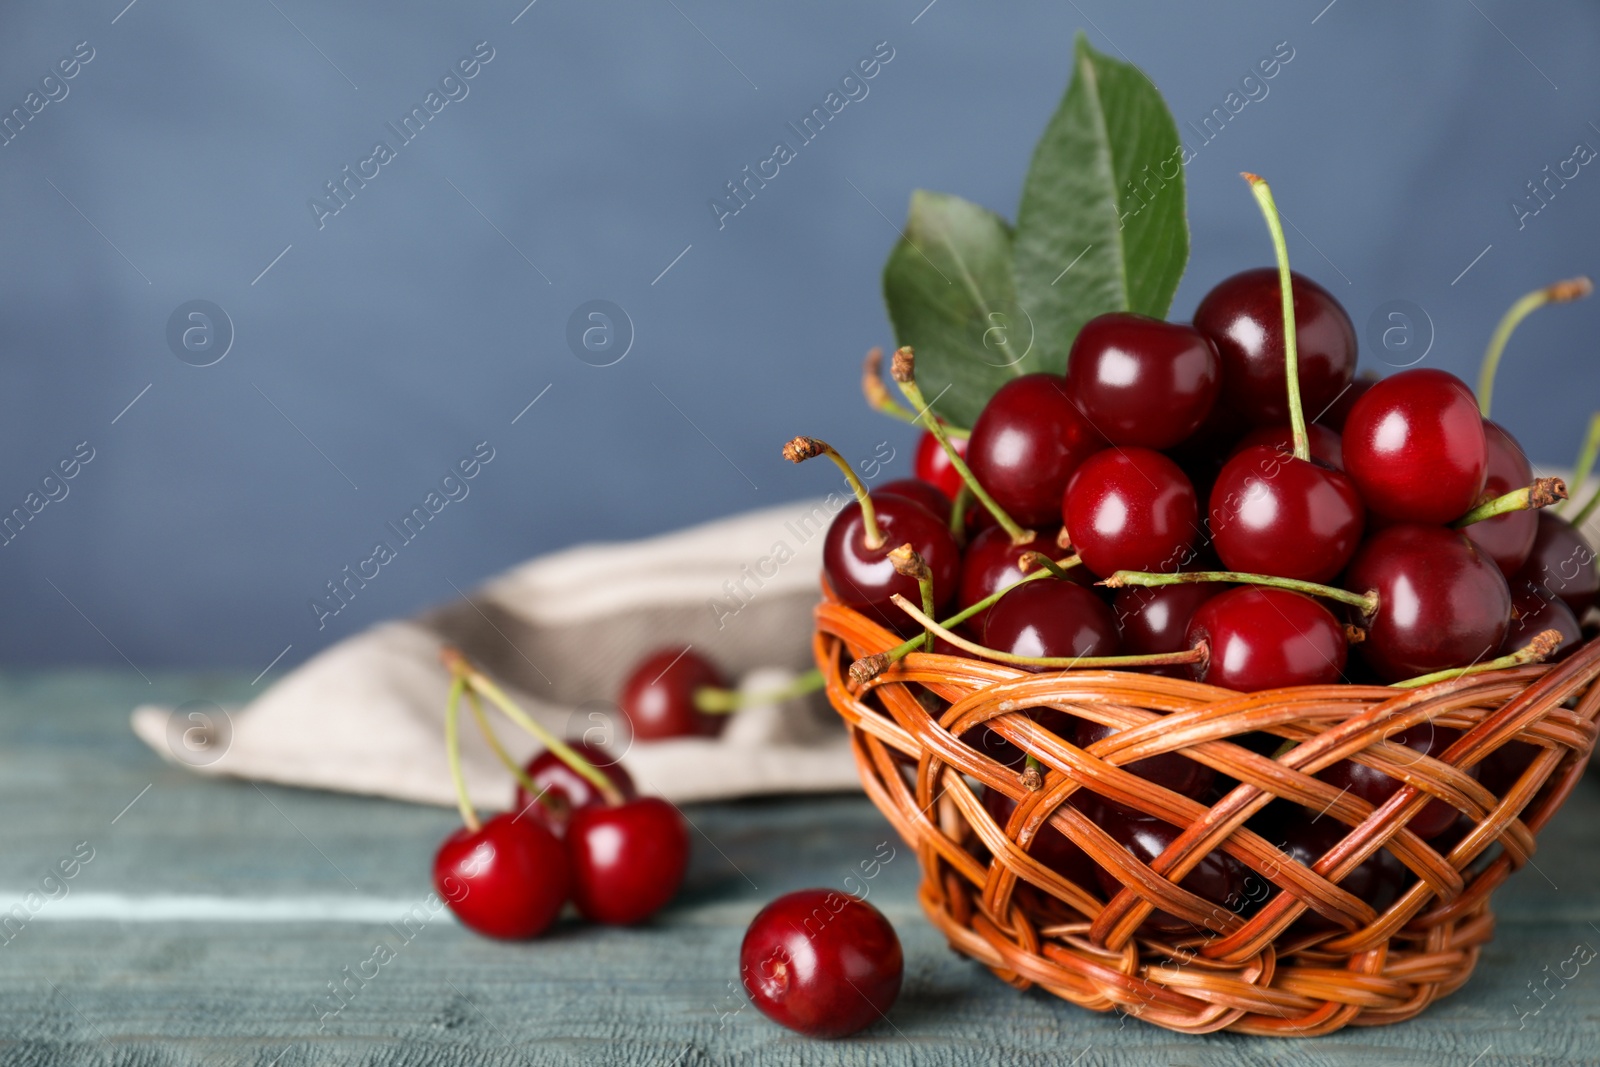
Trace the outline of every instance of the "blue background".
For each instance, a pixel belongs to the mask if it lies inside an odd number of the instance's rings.
[[[96,56],[0,155],[0,338],[0,512],[19,505],[47,471],[87,439],[96,456],[0,555],[0,655],[6,662],[262,668],[290,644],[279,670],[374,621],[437,602],[530,555],[588,539],[630,538],[819,492],[831,476],[782,462],[778,445],[794,432],[814,433],[859,456],[888,439],[908,471],[911,431],[864,412],[856,388],[862,351],[890,338],[877,280],[913,187],[955,192],[1012,216],[1031,148],[1066,84],[1073,31],[1139,64],[1161,88],[1186,135],[1281,41],[1295,56],[1187,167],[1194,256],[1172,313],[1186,318],[1210,283],[1271,256],[1239,169],[1268,174],[1289,220],[1293,261],[1342,299],[1362,335],[1364,364],[1385,370],[1367,320],[1386,301],[1410,300],[1433,324],[1428,362],[1470,377],[1493,322],[1514,296],[1555,278],[1596,270],[1598,174],[1589,166],[1520,230],[1510,200],[1581,141],[1600,147],[1600,13],[1591,4],[1437,3],[976,3],[971,0],[730,4],[699,0],[556,0],[330,6],[299,0],[98,0],[94,3],[8,5],[0,48],[0,106],[9,111],[81,40]],[[1495,409],[1539,462],[1567,462],[1600,389],[1594,342],[1600,302],[1540,312],[1516,336]],[[484,439],[496,459],[323,630],[307,603]],[[707,203],[883,40],[893,62],[723,230]],[[482,40],[494,60],[322,230],[307,205]],[[237,333],[226,359],[203,369],[177,360],[165,341],[168,316],[194,298],[224,307]],[[596,298],[621,305],[637,333],[626,359],[605,368],[579,361],[566,343],[568,316]]]

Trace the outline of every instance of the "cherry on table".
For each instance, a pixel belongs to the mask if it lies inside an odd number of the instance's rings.
[[[572,898],[580,913],[593,921],[627,926],[645,920],[670,901],[677,891],[688,868],[690,846],[683,818],[669,802],[648,796],[613,806],[590,806],[574,812],[567,826],[566,843],[572,874]]]
[[[1227,569],[1322,583],[1341,573],[1359,545],[1366,513],[1354,483],[1343,473],[1310,460],[1302,460],[1268,445],[1258,445],[1239,452],[1224,466],[1213,488],[1209,508],[1209,523],[1216,549]]]
[[[1133,445],[1160,450],[1179,444],[1201,426],[1210,412],[1220,385],[1220,360],[1213,342],[1193,327],[1129,312],[1108,312],[1083,324],[1068,354],[1067,389],[1085,419],[1114,445]]]
[[[724,714],[708,714],[699,710],[695,702],[695,693],[702,688],[725,689],[727,684],[715,666],[706,658],[683,646],[673,646],[656,650],[639,662],[626,678],[619,699],[620,709],[628,720],[634,740],[655,740],[687,736],[714,736],[720,733],[729,718]]]
[[[1285,589],[1252,585],[1240,587],[1210,598],[1196,610],[1186,633],[1190,647],[1203,640],[1210,646],[1208,659],[1190,669],[1196,680],[1245,693],[1290,686],[1330,684],[1341,680],[1348,653],[1343,629],[1332,613],[1311,597]]]
[[[1471,390],[1453,374],[1431,368],[1411,368],[1375,383],[1353,406],[1342,432],[1344,465],[1369,509],[1390,519],[1412,522],[1442,524],[1458,518],[1480,501],[1488,469],[1488,452],[1483,420]]]
[[[1061,505],[1066,530],[1079,556],[1092,572],[1105,578],[1118,570],[1151,571],[1176,571],[1189,561],[1200,530],[1198,506],[1192,485],[1179,467],[1162,453],[1138,447],[1116,448],[1100,452],[1086,460],[1070,478]]]
[[[963,480],[938,440],[932,433],[925,430],[920,435],[915,453],[913,468],[916,479],[934,485],[949,501],[955,499],[963,485]],[[958,455],[965,458],[967,453],[967,439],[951,436],[951,443]]]
[[[893,927],[876,908],[854,897],[828,889],[807,889],[786,894],[767,905],[751,922],[740,947],[740,971],[745,988],[755,1006],[770,1019],[790,1029],[817,1038],[840,1038],[864,1029],[886,1013],[899,994],[903,973],[903,953]]]
[[[993,393],[971,430],[966,461],[978,481],[1019,525],[1035,528],[1056,523],[1061,499],[1067,480],[1084,460],[1105,446],[1105,440],[1070,400],[1065,377],[1039,372],[1015,378]]]
[[[1332,786],[1379,806],[1388,800],[1404,783],[1371,767],[1346,759],[1326,768],[1316,776]],[[1403,746],[1425,756],[1437,756],[1461,737],[1459,730],[1424,722],[1385,738],[1389,743]],[[1440,799],[1433,799],[1409,820],[1408,828],[1424,839],[1435,837],[1451,827],[1457,819],[1458,809]],[[1476,767],[1464,770],[1470,776],[1476,778],[1478,773]]]
[[[1508,578],[1516,574],[1532,550],[1538,527],[1538,510],[1522,510],[1508,513],[1467,525],[1465,532],[1496,564]],[[1483,420],[1486,442],[1487,472],[1481,498],[1493,499],[1530,484],[1533,480],[1532,468],[1519,444],[1509,432],[1490,420]]]
[[[504,939],[527,939],[543,933],[555,920],[567,898],[571,867],[560,840],[539,822],[502,812],[483,823],[477,830],[463,826],[444,841],[433,860],[434,888],[465,926],[483,935]]]
[[[574,811],[605,801],[594,784],[574,770],[551,750],[543,750],[525,764],[524,773],[541,790],[538,801],[519,784],[516,790],[512,809],[520,818],[536,820],[559,837],[565,833],[567,823]],[[636,788],[628,772],[607,751],[574,738],[565,743],[610,779],[626,800],[636,796]]]
[[[1529,588],[1565,602],[1580,622],[1600,594],[1600,571],[1596,567],[1596,553],[1582,533],[1565,520],[1546,509],[1538,512],[1535,539],[1527,559],[1513,579],[1518,588]]]

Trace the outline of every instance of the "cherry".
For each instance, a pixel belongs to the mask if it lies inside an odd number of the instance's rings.
[[[526,776],[540,789],[538,801],[519,784],[515,796],[512,810],[522,818],[533,818],[558,836],[562,836],[573,811],[605,802],[595,785],[574,770],[551,750],[544,750],[529,760],[524,769]],[[576,738],[565,743],[601,771],[613,783],[625,799],[635,797],[636,790],[630,775],[606,751]]]
[[[1187,628],[1196,610],[1207,600],[1228,588],[1218,583],[1193,583],[1154,587],[1129,586],[1118,591],[1112,606],[1118,623],[1122,650],[1129,655],[1146,655],[1181,651],[1188,648]],[[1183,665],[1131,669],[1173,677],[1189,677],[1189,668]]]
[[[1378,593],[1377,611],[1361,617],[1367,638],[1357,647],[1362,658],[1385,681],[1391,683],[1441,670],[1466,666],[1497,654],[1509,623],[1511,606],[1510,589],[1496,566],[1461,532],[1435,526],[1401,524],[1383,529],[1369,538],[1358,551],[1347,572],[1344,585],[1353,591]]]
[[[949,500],[955,500],[964,482],[952,464],[937,438],[931,432],[923,431],[919,438],[914,459],[914,472],[916,479],[933,485]],[[965,457],[967,452],[967,439],[952,437],[951,441],[957,453]]]
[[[1010,591],[985,613],[983,645],[1002,652],[1031,657],[1113,656],[1118,652],[1118,637],[1115,619],[1106,604],[1087,588],[1061,578],[1042,578]]]
[[[1306,426],[1311,458],[1335,470],[1343,471],[1341,438],[1338,432],[1323,425],[1313,423]],[[1258,428],[1245,435],[1228,452],[1227,458],[1231,458],[1247,448],[1254,446],[1268,446],[1283,454],[1291,454],[1293,449],[1292,427],[1288,425],[1275,425]]]
[[[807,889],[786,894],[767,905],[753,918],[740,947],[740,969],[744,986],[755,1006],[772,1021],[813,1038],[839,1038],[862,1030],[887,1012],[899,994],[903,975],[903,951],[893,927],[876,908],[854,897],[827,889]]]
[[[1378,380],[1370,371],[1364,371],[1362,376],[1355,378],[1345,390],[1314,419],[1315,423],[1330,429],[1336,433],[1342,431],[1352,407]]]
[[[1487,443],[1482,418],[1470,389],[1451,373],[1429,368],[1411,368],[1376,383],[1353,405],[1342,434],[1345,467],[1371,510],[1394,520],[1444,524],[1461,516],[1480,500],[1488,469]]]
[[[1194,315],[1194,326],[1216,344],[1222,367],[1221,402],[1257,426],[1284,423],[1289,419],[1284,359],[1285,336],[1279,271],[1273,268],[1259,268],[1238,273],[1218,284],[1203,298]],[[1296,273],[1290,280],[1298,346],[1301,400],[1310,412],[1317,413],[1327,408],[1352,381],[1355,368],[1357,347],[1354,327],[1340,303],[1323,287]]]
[[[1346,640],[1341,625],[1328,610],[1311,597],[1285,589],[1254,585],[1240,587],[1210,598],[1196,610],[1186,633],[1189,645],[1206,640],[1210,651],[1208,659],[1190,669],[1197,680],[1244,693],[1289,686],[1329,684],[1341,680],[1347,656]]]
[[[1204,422],[1212,407],[1220,385],[1220,361],[1213,342],[1191,326],[1126,312],[1111,312],[1094,317],[1082,326],[1070,350],[1066,374],[1068,392],[1085,419],[1113,444],[1165,449],[1184,441]]]
[[[1164,455],[1148,449],[1131,447],[1104,450],[1087,459],[1069,480],[1061,506],[1067,532],[1084,564],[1097,575],[1107,576],[1118,570],[1176,570],[1189,561],[1199,532],[1198,507],[1192,485],[1179,467]]]
[[[1215,773],[1212,768],[1175,753],[1165,753],[1121,765],[1124,771],[1179,794],[1196,799],[1204,797],[1214,781]],[[1085,748],[1117,732],[1114,727],[1079,718],[1075,735],[1075,744],[1080,748]],[[1115,806],[1106,800],[1108,806]]]
[[[1092,887],[1095,881],[1096,865],[1076,843],[1046,821],[1037,830],[1025,851],[1042,865],[1082,887]],[[982,798],[983,806],[989,815],[1002,830],[1006,829],[1018,803],[999,790],[985,789]],[[1074,797],[1083,794],[1081,789]]]
[[[504,939],[525,939],[540,935],[554,922],[567,896],[570,875],[568,859],[560,841],[550,830],[537,822],[501,812],[476,828],[462,827],[444,841],[433,860],[434,888],[465,926],[483,935]]]
[[[1509,579],[1520,569],[1532,549],[1538,525],[1536,509],[1511,512],[1467,525],[1465,532],[1496,564]],[[1531,467],[1515,437],[1496,423],[1484,419],[1484,429],[1486,441],[1487,474],[1481,497],[1492,499],[1528,485],[1534,480]]]
[[[728,720],[725,714],[705,714],[696,707],[695,694],[703,688],[726,689],[727,684],[713,664],[687,647],[674,646],[657,650],[643,659],[626,678],[619,699],[620,708],[630,724],[633,739],[646,741],[688,736],[714,736],[720,733]]]
[[[1180,887],[1216,904],[1233,910],[1235,905],[1242,903],[1249,869],[1222,851],[1209,852],[1179,883]],[[1166,850],[1182,831],[1160,819],[1132,815],[1107,806],[1098,821],[1114,840],[1142,862],[1148,864]],[[1141,926],[1141,930],[1154,934],[1183,935],[1196,932],[1195,924],[1156,908]],[[1102,889],[1109,899],[1116,896],[1124,887],[1114,872],[1101,867],[1095,872]]]
[[[1600,593],[1600,573],[1595,564],[1596,554],[1582,533],[1565,520],[1544,509],[1537,513],[1537,525],[1534,543],[1526,561],[1514,578],[1520,588],[1531,588],[1563,601],[1581,621]]]
[[[1403,786],[1402,782],[1371,767],[1349,760],[1343,760],[1324,769],[1316,776],[1335,788],[1344,789],[1376,806],[1383,804]],[[1384,738],[1387,742],[1403,746],[1425,756],[1437,756],[1461,737],[1461,731],[1424,722]],[[1452,827],[1458,815],[1458,810],[1444,800],[1434,799],[1427,803],[1408,823],[1408,828],[1424,839],[1434,837]],[[1476,779],[1478,770],[1474,767],[1464,772]]]
[[[1056,551],[1054,530],[1036,532],[1026,541],[1017,544],[1000,526],[991,526],[976,534],[969,543],[962,559],[957,606],[964,610],[1020,580],[1024,575],[1019,565],[1020,556],[1032,550],[1052,555]],[[972,617],[967,624],[972,633],[982,634],[987,610]],[[1079,566],[1068,573],[1084,570]]]
[[[945,495],[937,486],[919,478],[908,478],[889,481],[875,490],[875,494],[889,494],[910,499],[920,504],[936,517],[948,525],[950,519],[952,504],[951,498]]]
[[[1350,829],[1330,816],[1314,816],[1305,809],[1293,808],[1293,814],[1272,810],[1288,806],[1275,803],[1269,810],[1268,821],[1273,827],[1262,831],[1269,841],[1279,840],[1278,848],[1290,859],[1310,868],[1348,835]],[[1398,896],[1407,871],[1402,863],[1385,848],[1381,848],[1344,876],[1337,884],[1382,914]],[[1295,929],[1306,932],[1331,930],[1339,928],[1332,921],[1309,907],[1295,925]]]
[[[1269,445],[1257,445],[1238,452],[1224,467],[1212,491],[1208,518],[1216,549],[1227,569],[1318,582],[1328,582],[1343,570],[1358,546],[1363,526],[1364,509],[1353,482],[1341,472],[1309,460],[1298,459]]]
[[[592,921],[620,925],[639,923],[661,908],[675,895],[685,875],[689,859],[689,840],[682,816],[669,802],[648,796],[613,806],[590,806],[574,812],[567,826],[566,845],[572,871],[572,898],[579,911]]]
[[[1565,658],[1583,643],[1583,634],[1577,618],[1562,600],[1544,596],[1534,589],[1525,586],[1512,594],[1511,620],[1498,654],[1504,655],[1512,653],[1525,646],[1538,634],[1547,630],[1557,630],[1561,635],[1561,641],[1556,650],[1546,658],[1546,662],[1555,662]]]
[[[836,597],[843,603],[860,611],[891,630],[908,632],[915,627],[890,600],[897,593],[920,604],[920,591],[916,580],[897,574],[887,552],[910,542],[932,569],[936,606],[943,607],[957,588],[961,554],[946,524],[915,501],[883,493],[872,497],[882,541],[873,546],[858,501],[844,506],[825,535],[823,555],[825,572]]]
[[[1024,527],[1038,527],[1055,522],[1066,482],[1083,461],[1106,445],[1104,439],[1071,401],[1065,377],[1039,372],[1017,378],[1003,385],[988,401],[971,430],[966,459],[973,474],[1003,510]]]

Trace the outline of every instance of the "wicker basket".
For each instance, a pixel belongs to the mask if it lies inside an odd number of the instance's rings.
[[[1021,990],[1035,984],[1086,1009],[1127,1013],[1174,1031],[1304,1036],[1405,1020],[1465,983],[1494,928],[1489,895],[1535,851],[1534,837],[1580,779],[1594,743],[1600,702],[1600,639],[1560,663],[1489,672],[1411,690],[1349,685],[1292,688],[1248,694],[1152,675],[1096,670],[1033,674],[991,662],[914,652],[859,690],[848,681],[852,660],[895,647],[900,639],[853,610],[825,600],[818,608],[814,649],[832,704],[848,725],[863,787],[920,859],[922,908],[951,944]],[[1342,842],[1309,868],[1289,860],[1243,822],[1277,796],[1332,816],[1351,829]],[[1137,860],[1066,800],[1079,787],[1187,829],[1149,866]],[[1221,849],[1277,888],[1255,914],[1244,920],[1177,886],[1183,876],[1212,849]],[[1240,782],[1211,808],[1121,771],[1120,765],[1165,752],[1180,752]],[[1046,819],[1126,886],[1109,902],[1032,859],[1026,847]],[[1344,876],[1384,844],[1418,878],[1382,915],[1337,884]],[[1325,766],[1352,756],[1409,783],[1378,809],[1311,776]],[[1443,855],[1405,827],[1429,800],[1444,797],[1477,825]],[[1512,739],[1542,749],[1502,798],[1463,772]],[[1036,791],[1019,774],[958,739],[981,722],[1048,768]],[[1118,733],[1081,750],[1018,711],[1039,706],[1117,727]],[[1436,760],[1383,741],[1384,735],[1428,719],[1465,734]],[[1139,928],[1154,906],[1206,928],[1205,935],[1169,943],[1148,939]],[[1230,739],[1256,730],[1300,743],[1278,759],[1254,753]],[[975,782],[1019,801],[1007,826],[989,817]],[[1291,927],[1310,905],[1337,924],[1333,934],[1299,935]]]

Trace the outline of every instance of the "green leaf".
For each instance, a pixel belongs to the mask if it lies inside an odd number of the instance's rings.
[[[891,252],[882,276],[885,298],[899,345],[909,345],[916,351],[918,384],[938,416],[956,425],[969,428],[992,393],[1011,378],[1031,370],[1030,332],[1016,314],[1011,261],[1012,231],[1003,218],[982,207],[952,195],[915,190],[903,236]]]
[[[1176,125],[1158,90],[1139,69],[1094,51],[1080,32],[1076,44],[1074,78],[1037,147],[1024,183],[1014,243],[1015,290],[1018,302],[1037,330],[1036,356],[1044,369],[1063,373],[1071,345],[1083,323],[1101,313],[1125,310],[1164,318],[1189,256],[1182,151]]]

